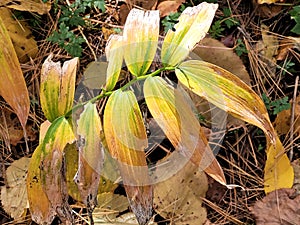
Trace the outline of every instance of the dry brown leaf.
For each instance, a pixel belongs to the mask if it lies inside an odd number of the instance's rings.
[[[3,6],[21,11],[37,12],[39,14],[44,14],[48,13],[51,8],[51,1],[47,1],[47,3],[43,3],[43,1],[39,0],[3,0],[0,2],[0,6]]]
[[[300,207],[300,195],[295,197],[295,190],[291,189],[280,189],[270,193],[265,197],[261,200],[256,202],[252,208],[251,206],[251,210],[254,215],[256,219],[256,225],[282,225],[299,224],[300,218],[300,213],[299,215]]]
[[[22,64],[30,60],[30,58],[35,58],[38,52],[38,49],[37,44],[26,22],[22,21],[18,21],[14,19],[12,14],[10,10],[6,8],[0,8],[0,16],[2,19],[8,31],[8,32],[13,44],[19,60]]]
[[[160,17],[164,17],[169,15],[171,13],[175,13],[181,4],[185,2],[185,0],[168,0],[166,1],[162,1],[158,4],[157,8],[160,12]]]
[[[148,10],[155,9],[155,8],[157,4],[157,0],[126,0],[127,4],[131,7],[136,6],[138,6],[144,9]]]
[[[20,159],[13,162],[8,168],[6,172],[7,186],[1,187],[1,202],[5,211],[14,218],[20,218],[24,213],[28,207],[28,201],[26,187],[26,181],[28,166],[31,159],[24,157]]]
[[[196,225],[203,224],[206,219],[206,210],[202,206],[201,197],[204,197],[208,187],[207,178],[205,173],[199,171],[197,166],[188,161],[187,163],[180,171],[176,173],[170,178],[162,182],[158,183],[154,187],[154,207],[157,212],[163,217],[172,221],[171,224],[182,225],[187,224],[192,225]]]
[[[279,112],[274,122],[274,127],[278,134],[281,135],[286,135],[289,131],[290,133],[291,123],[291,110],[289,109],[290,110],[286,110]],[[299,133],[300,129],[300,95],[296,98],[295,107],[295,113],[294,130],[293,132],[297,134]],[[292,99],[290,102],[291,103]]]
[[[21,123],[23,129],[25,132],[26,127],[25,127],[27,120],[29,112],[30,103],[27,89],[24,77],[14,48],[4,23],[0,16],[0,78],[0,94],[11,107],[14,111],[18,117]]]

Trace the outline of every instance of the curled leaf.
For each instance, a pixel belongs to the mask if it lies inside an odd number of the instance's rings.
[[[123,40],[124,50],[124,58],[127,66],[129,70],[133,75],[137,76],[144,75],[148,70],[154,58],[156,51],[158,42],[159,32],[159,11],[145,11],[137,9],[132,9],[129,14],[126,21],[124,28]]]
[[[119,35],[111,35],[108,41],[107,45],[105,49],[106,55],[108,62],[108,64],[106,76],[106,84],[105,88],[107,91],[111,91],[115,86],[118,80],[121,71],[123,59],[123,52],[122,47],[123,41],[123,37]]]
[[[43,64],[41,73],[41,77],[40,98],[42,109],[47,119],[51,122],[60,116],[64,115],[72,109],[73,104],[75,89],[76,71],[78,62],[78,58],[76,58],[66,61],[61,68],[60,62],[53,62],[52,59],[53,55],[51,53]]]
[[[188,7],[184,10],[179,18],[179,22],[174,26],[175,31],[170,29],[166,35],[162,47],[161,55],[161,59],[163,64],[169,66],[175,66],[186,58],[196,43],[203,39],[208,31],[213,19],[218,6],[217,4],[212,4],[204,2],[194,7]]]
[[[135,214],[140,224],[146,224],[151,217],[152,213],[152,186],[149,185],[150,182],[148,173],[148,169],[144,150],[147,146],[147,137],[141,113],[136,99],[132,91],[127,91],[125,92],[118,90],[111,95],[107,103],[104,114],[104,132],[108,148],[113,158],[117,160],[129,202],[132,210]]]
[[[74,179],[78,186],[78,188],[81,194],[81,198],[91,211],[97,204],[97,195],[100,178],[100,174],[103,163],[104,154],[102,145],[101,140],[102,125],[96,108],[96,104],[88,103],[84,106],[84,110],[77,121],[77,133],[78,137],[79,157],[78,170],[76,175]]]
[[[33,220],[38,223],[45,223],[50,224],[57,214],[63,221],[72,221],[71,210],[67,202],[68,196],[66,187],[65,172],[65,164],[63,154],[63,150],[68,143],[74,142],[75,138],[71,127],[67,120],[63,117],[60,117],[54,121],[48,129],[42,143],[38,146],[33,155],[29,166],[27,182],[28,199],[29,199],[31,215]]]

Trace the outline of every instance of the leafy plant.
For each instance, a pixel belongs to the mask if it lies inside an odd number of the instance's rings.
[[[290,105],[288,98],[288,96],[286,96],[282,98],[272,101],[270,99],[264,92],[262,96],[262,97],[267,109],[270,114],[275,115],[276,115],[281,112],[281,111],[290,109],[291,106]]]
[[[240,56],[245,53],[249,53],[248,52],[245,45],[241,39],[237,39],[237,44],[235,48],[235,51],[238,56]]]
[[[179,12],[171,13],[167,16],[161,21],[164,28],[164,30],[167,34],[167,31],[171,29],[172,30],[174,30],[174,26],[178,21],[178,19],[182,12],[185,8],[185,6],[183,5],[181,5]]]
[[[222,184],[227,184],[221,168],[213,154],[203,130],[187,99],[188,95],[160,75],[165,71],[175,72],[176,79],[186,88],[227,112],[262,129],[266,135],[267,145],[267,159],[265,171],[265,191],[269,192],[281,188],[290,188],[293,183],[293,170],[282,145],[273,128],[263,102],[253,90],[233,74],[213,64],[203,61],[187,59],[195,44],[204,38],[213,20],[217,5],[204,2],[197,6],[185,8],[173,30],[168,31],[162,45],[160,58],[162,66],[151,72],[149,71],[157,51],[159,34],[159,11],[146,12],[136,9],[131,10],[124,27],[123,35],[113,35],[107,45],[106,54],[108,60],[106,81],[100,94],[86,102],[73,106],[76,71],[78,59],[74,58],[61,65],[52,61],[51,55],[46,59],[42,69],[40,95],[42,109],[48,121],[41,125],[39,146],[35,149],[28,169],[27,188],[32,218],[38,223],[51,223],[56,215],[65,223],[74,223],[71,210],[67,202],[68,192],[65,178],[66,146],[76,142],[79,156],[77,173],[75,177],[79,195],[90,213],[95,207],[99,182],[104,159],[104,151],[108,150],[118,167],[130,206],[140,224],[147,224],[152,215],[153,185],[160,177],[149,174],[145,151],[148,141],[144,122],[135,93],[130,87],[143,80],[142,89],[147,106],[152,116],[176,150],[171,156],[180,156],[204,171]],[[120,76],[123,60],[133,78],[118,89],[115,88]],[[104,107],[103,117],[99,115],[96,105],[99,99],[108,98]],[[178,157],[175,164],[178,165]]]
[[[209,31],[210,35],[214,38],[217,38],[222,36],[222,34],[225,30],[224,26],[223,25],[224,23],[226,28],[230,29],[235,26],[239,25],[239,21],[236,18],[232,17],[232,13],[230,9],[231,8],[226,7],[224,8],[223,9],[223,15],[225,15],[221,17],[216,21],[214,23],[211,27]]]
[[[50,41],[59,45],[59,47],[64,48],[68,53],[74,57],[80,57],[82,53],[82,45],[85,41],[83,37],[78,34],[76,35],[72,29],[76,28],[79,26],[85,27],[86,23],[84,19],[84,15],[86,11],[91,9],[94,7],[99,9],[103,12],[105,12],[105,4],[104,0],[76,0],[75,2],[67,6],[61,5],[61,15],[59,19],[59,27],[58,31],[54,31],[52,35],[47,39]],[[60,5],[58,0],[56,0],[55,5],[56,12]]]
[[[292,19],[295,20],[296,24],[292,29],[291,31],[294,33],[299,34],[300,34],[300,6],[298,5],[299,6],[294,6],[292,10],[288,13],[290,14]]]

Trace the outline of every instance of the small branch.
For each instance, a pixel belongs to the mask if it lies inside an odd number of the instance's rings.
[[[294,132],[295,109],[297,93],[299,78],[299,76],[297,76],[295,80],[295,86],[293,95],[292,104],[291,114],[291,118],[290,125],[291,123],[290,134],[290,146],[289,158],[291,162],[293,157],[293,152]]]

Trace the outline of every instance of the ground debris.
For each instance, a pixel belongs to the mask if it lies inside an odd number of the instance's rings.
[[[280,189],[272,192],[265,197],[261,201],[257,201],[254,206],[250,208],[251,211],[254,215],[256,219],[256,225],[284,225],[299,224],[300,218],[300,195],[295,196],[295,189]]]

